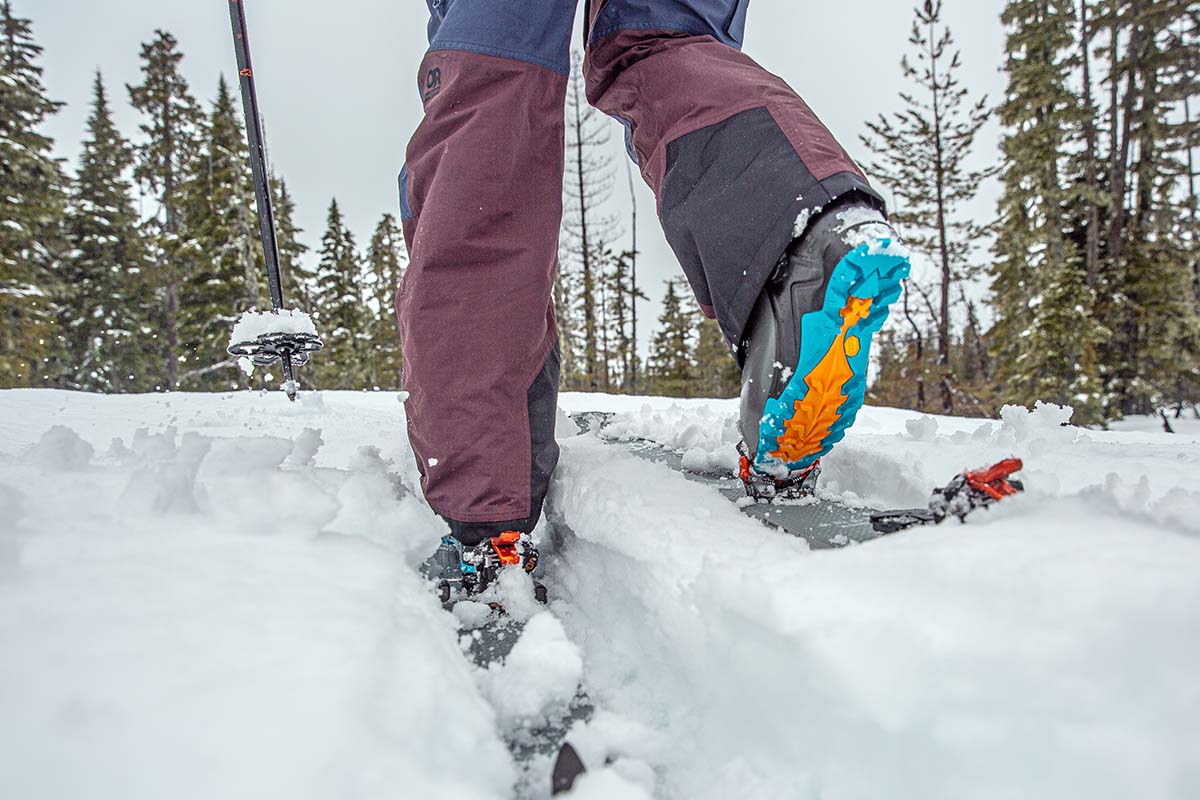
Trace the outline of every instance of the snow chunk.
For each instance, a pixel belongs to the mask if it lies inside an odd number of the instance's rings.
[[[555,430],[555,440],[570,438],[579,435],[580,431],[579,425],[559,406],[557,412]]]
[[[921,442],[932,442],[936,437],[938,429],[938,424],[937,420],[930,416],[925,415],[917,419],[910,419],[905,422],[905,427],[908,434],[914,439]]]
[[[797,217],[794,224],[792,235],[793,239],[798,239],[802,237],[808,227],[812,211],[809,209],[803,209]]]
[[[569,640],[560,621],[547,611],[530,618],[512,651],[500,666],[492,665],[487,676],[490,697],[503,724],[511,725],[526,721],[543,719],[552,712],[566,708],[575,695],[582,675],[583,664],[578,648]]]
[[[492,621],[496,613],[488,604],[468,600],[459,602],[455,604],[452,612],[464,630],[475,630]]]
[[[1068,427],[1074,409],[1069,406],[1061,406],[1038,401],[1032,411],[1024,407],[1015,405],[1006,405],[1001,409],[1002,429],[997,435],[1011,437],[1015,442],[1022,443],[1044,440],[1059,442],[1069,442],[1075,440],[1079,430]]]
[[[134,433],[133,454],[139,465],[130,477],[118,503],[118,509],[128,516],[146,514],[189,513],[198,511],[204,503],[205,496],[197,490],[196,481],[200,466],[212,445],[212,439],[189,433],[184,436],[181,444],[177,449],[174,428],[163,434],[149,435],[144,428]]]
[[[230,337],[230,345],[256,340],[261,335],[273,333],[302,334],[317,335],[317,330],[310,316],[305,312],[294,309],[267,312],[251,311],[244,312],[232,331]]]
[[[724,414],[707,404],[673,404],[666,408],[655,408],[646,403],[636,412],[619,414],[613,417],[600,433],[603,438],[624,441],[645,440],[657,443],[688,456],[689,462],[686,468],[707,471],[715,469],[735,469],[738,462],[736,447],[741,438],[737,414]]]
[[[718,453],[699,447],[694,447],[687,450],[682,456],[681,463],[684,470],[700,473],[710,472],[724,468],[728,460],[723,453]]]
[[[310,466],[314,464],[316,455],[319,450],[324,444],[320,429],[307,428],[294,440],[291,452],[287,458],[287,464],[294,466]]]
[[[81,471],[87,468],[94,454],[94,448],[73,430],[61,425],[55,425],[45,432],[37,443],[31,446],[24,454],[24,462],[40,468],[48,472],[62,472]]]

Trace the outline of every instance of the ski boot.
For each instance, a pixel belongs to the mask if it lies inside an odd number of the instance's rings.
[[[538,564],[538,552],[526,534],[510,531],[471,547],[464,546],[452,536],[444,537],[439,548],[426,565],[427,574],[438,582],[438,593],[443,604],[449,604],[453,598],[468,599],[481,594],[495,582],[501,570],[509,566],[518,566],[528,573],[534,573]],[[546,587],[535,580],[534,593],[538,602],[546,603],[548,599]],[[489,603],[495,608],[499,609],[499,603]]]
[[[746,471],[758,487],[769,486],[777,493],[811,493],[819,460],[843,438],[863,404],[872,337],[886,321],[890,305],[899,298],[910,269],[908,253],[878,210],[860,198],[851,198],[826,209],[790,244],[752,313],[742,342],[743,370],[740,420]]]

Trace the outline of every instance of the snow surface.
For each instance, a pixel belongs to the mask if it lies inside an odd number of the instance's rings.
[[[16,389],[0,398],[0,798],[497,798],[546,796],[549,758],[524,777],[505,744],[516,732],[562,712],[581,679],[597,711],[570,736],[592,769],[573,798],[1189,798],[1200,796],[1200,629],[1200,430],[1165,434],[1150,424],[1108,433],[1065,427],[1061,408],[1009,409],[998,422],[870,408],[825,462],[822,494],[880,507],[918,504],[956,472],[1013,454],[1025,458],[1028,493],[972,520],[824,553],[752,521],[712,490],[558,419],[563,455],[547,510],[570,530],[544,560],[553,602],[510,609],[527,627],[507,660],[484,670],[471,664],[463,648],[491,611],[476,602],[444,612],[415,570],[447,529],[418,498],[416,467],[405,442],[402,398],[393,393],[307,393],[293,406],[280,394],[105,396]],[[678,448],[696,465],[728,465],[738,402],[563,395],[563,410],[618,413],[609,431]],[[509,571],[500,590],[528,598],[528,575]]]

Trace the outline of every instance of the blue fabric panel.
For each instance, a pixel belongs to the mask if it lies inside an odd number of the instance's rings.
[[[409,179],[409,174],[406,164],[401,170],[398,178],[399,186],[401,221],[406,221],[415,216],[408,199]]]
[[[632,121],[624,117],[617,115],[611,115],[613,119],[621,123],[624,129],[624,141],[626,150],[630,158],[635,165],[640,165],[633,143],[633,125]]]
[[[459,50],[519,60],[545,67],[567,76],[570,69],[570,43],[577,0],[426,0],[431,16],[428,29],[431,50]]]
[[[674,30],[697,35],[709,35],[739,50],[742,45],[749,0],[607,0],[601,9],[591,32],[589,44],[622,30]]]
[[[726,32],[729,37],[741,45],[744,41],[746,18],[749,0],[736,0],[736,8],[726,28]]]

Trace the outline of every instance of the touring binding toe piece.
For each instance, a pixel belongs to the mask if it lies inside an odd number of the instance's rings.
[[[437,581],[439,596],[444,605],[456,599],[471,599],[481,594],[494,584],[505,567],[516,566],[531,574],[537,569],[539,556],[538,551],[527,534],[509,531],[470,547],[465,546],[452,536],[444,537],[438,550],[427,563],[427,573]],[[548,599],[546,587],[535,580],[534,595],[539,602],[545,603]],[[493,607],[499,608],[499,603],[492,603]]]
[[[739,460],[739,476],[749,497],[756,502],[770,502],[776,500],[796,500],[815,496],[818,479],[821,473],[821,462],[819,458],[807,468],[798,471],[785,478],[777,478],[759,473],[753,467],[748,447],[744,442],[738,444]]]

